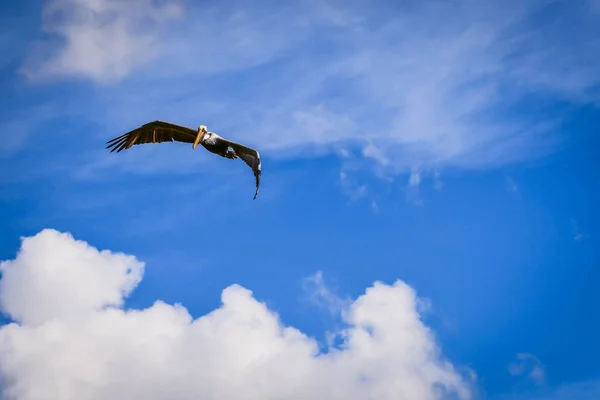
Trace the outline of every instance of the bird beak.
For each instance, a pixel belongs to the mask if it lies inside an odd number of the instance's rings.
[[[205,130],[199,129],[198,132],[197,136],[192,148],[195,149],[200,141],[201,141],[203,136],[204,136],[205,132]]]

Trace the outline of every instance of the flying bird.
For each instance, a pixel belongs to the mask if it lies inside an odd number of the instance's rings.
[[[150,143],[179,142],[192,143],[192,149],[196,148],[200,143],[204,148],[213,153],[229,159],[234,159],[241,158],[252,170],[254,174],[256,182],[256,191],[253,199],[256,199],[259,189],[261,173],[261,162],[259,152],[247,146],[226,139],[213,132],[208,132],[206,125],[200,125],[197,130],[182,126],[158,120],[143,125],[133,130],[111,140],[107,142],[106,148],[118,152],[129,148],[134,145]]]

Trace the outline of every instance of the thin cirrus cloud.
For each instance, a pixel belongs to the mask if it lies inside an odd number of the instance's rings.
[[[546,378],[544,367],[540,360],[535,355],[528,353],[518,353],[516,356],[516,360],[509,365],[508,370],[511,375],[516,376],[524,377],[534,383],[540,385],[544,383]]]
[[[198,124],[197,117],[213,121],[215,130],[231,132],[230,137],[260,146],[266,157],[287,157],[334,152],[342,145],[351,155],[393,174],[417,170],[423,175],[433,175],[446,168],[489,168],[532,159],[554,152],[562,139],[560,127],[564,114],[546,115],[544,106],[553,101],[597,103],[600,78],[600,51],[596,40],[598,14],[588,12],[595,3],[550,2],[545,0],[480,2],[472,0],[405,2],[400,6],[382,2],[378,6],[358,0],[349,3],[300,0],[283,4],[275,2],[259,6],[235,1],[216,4],[143,1],[133,5],[111,0],[100,0],[90,3],[77,0],[52,0],[45,8],[44,28],[57,40],[32,46],[24,70],[30,78],[79,77],[103,84],[99,88],[107,121],[120,129],[155,117],[147,109],[183,123]],[[139,92],[142,87],[148,104],[130,94]]]
[[[32,237],[23,238],[17,258],[1,262],[0,308],[16,322],[0,327],[0,376],[4,398],[34,399],[41,398],[65,399],[70,398],[103,399],[107,398],[252,399],[298,399],[319,398],[351,400],[412,398],[416,399],[471,398],[472,376],[462,376],[442,355],[429,328],[420,320],[417,297],[413,289],[399,280],[390,286],[378,282],[348,304],[343,317],[348,326],[343,333],[343,345],[322,353],[316,341],[293,327],[283,325],[278,316],[253,297],[252,292],[238,285],[231,285],[222,292],[222,306],[194,320],[182,305],[170,305],[158,300],[147,309],[123,309],[123,301],[143,278],[144,264],[132,256],[105,250],[101,251],[67,233],[45,230]]]

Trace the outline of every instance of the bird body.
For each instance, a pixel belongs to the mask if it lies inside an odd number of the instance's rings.
[[[259,152],[244,145],[228,140],[213,132],[207,130],[206,126],[202,125],[196,130],[186,127],[158,120],[143,125],[133,130],[111,140],[107,142],[106,148],[117,153],[134,145],[149,143],[160,143],[168,141],[175,141],[188,143],[192,143],[192,149],[195,149],[199,143],[210,152],[229,159],[234,159],[241,158],[253,171],[256,181],[256,190],[254,198],[256,198],[259,190],[261,173],[261,162]]]

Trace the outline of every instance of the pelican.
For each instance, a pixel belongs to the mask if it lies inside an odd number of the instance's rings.
[[[256,199],[259,189],[261,173],[261,162],[259,152],[244,145],[227,140],[213,132],[208,132],[206,125],[200,125],[197,130],[163,121],[158,120],[145,124],[107,142],[106,149],[111,149],[111,153],[115,151],[119,152],[134,145],[150,143],[158,143],[171,141],[192,143],[192,149],[196,149],[197,145],[200,144],[207,150],[213,153],[229,159],[234,159],[241,158],[252,170],[254,174],[256,182],[256,190],[253,199]]]

